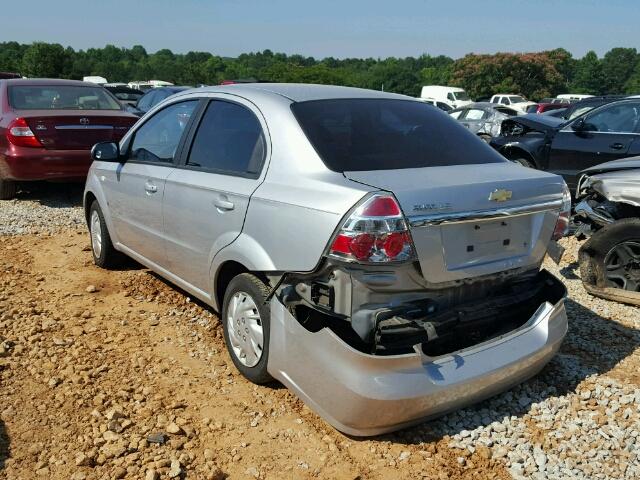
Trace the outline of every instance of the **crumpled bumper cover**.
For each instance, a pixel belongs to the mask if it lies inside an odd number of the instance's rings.
[[[352,348],[327,328],[314,333],[302,327],[275,296],[271,302],[270,346],[268,371],[291,390],[335,428],[347,434],[357,436],[370,436],[401,429],[497,394],[533,376],[543,368],[558,350],[567,331],[568,322],[564,304],[564,297],[555,303],[543,302],[532,317],[521,327],[502,336],[446,356],[435,358],[428,357],[420,350],[411,354],[388,356],[376,356],[363,353]]]

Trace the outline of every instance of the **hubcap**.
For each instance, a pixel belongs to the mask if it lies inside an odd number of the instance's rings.
[[[232,350],[237,359],[244,365],[248,367],[253,367],[258,364],[261,358],[263,350],[263,342],[264,336],[262,323],[258,309],[254,301],[251,296],[244,292],[237,292],[232,297],[228,306],[227,313],[227,329]]]
[[[605,277],[609,286],[635,292],[640,291],[640,242],[636,241],[625,241],[613,247],[606,256],[604,261],[605,269]]]
[[[94,210],[91,215],[90,224],[91,239],[93,252],[96,258],[99,258],[102,250],[102,236],[100,219],[97,211]]]

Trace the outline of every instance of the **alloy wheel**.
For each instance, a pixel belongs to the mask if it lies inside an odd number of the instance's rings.
[[[640,241],[624,241],[614,246],[607,254],[604,261],[605,271],[605,277],[609,286],[616,288],[620,288],[629,291],[640,291]]]

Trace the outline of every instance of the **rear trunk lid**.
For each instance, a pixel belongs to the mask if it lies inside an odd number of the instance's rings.
[[[458,281],[517,268],[535,268],[543,258],[555,225],[562,198],[562,177],[506,162],[502,163],[407,169],[348,172],[343,173],[351,180],[393,193],[398,200],[408,221],[424,278],[431,283]]]
[[[24,118],[35,135],[45,148],[60,150],[88,150],[96,143],[104,141],[111,141],[118,142],[135,122],[137,118],[132,115],[119,111],[99,111],[91,110],[81,111],[75,110],[67,112],[59,110],[53,111],[42,111],[26,110],[22,112],[16,112],[18,116]]]

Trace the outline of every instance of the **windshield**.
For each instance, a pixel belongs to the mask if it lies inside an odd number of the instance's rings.
[[[468,95],[465,91],[457,91],[459,92],[454,92],[454,97],[455,95],[456,100],[460,100],[465,101],[470,100],[469,96]]]
[[[19,110],[121,110],[120,104],[101,87],[59,85],[55,86],[8,86],[9,103],[12,107]]]
[[[292,111],[308,138],[327,167],[336,172],[381,170],[505,162],[503,157],[457,122],[444,113],[421,102],[387,99],[333,99],[302,102],[291,104]]]
[[[519,96],[510,96],[507,98],[509,98],[512,104],[526,102],[526,101],[523,97]]]

